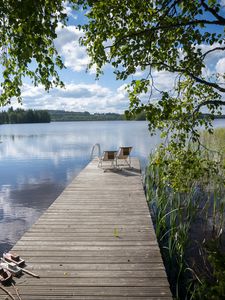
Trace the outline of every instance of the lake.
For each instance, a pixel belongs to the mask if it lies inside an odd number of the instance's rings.
[[[156,148],[160,141],[159,134],[155,136],[150,136],[146,122],[142,121],[110,121],[106,122],[103,121],[99,122],[63,122],[44,124],[30,124],[0,125],[0,242],[0,256],[4,250],[9,250],[16,242],[51,204],[76,175],[89,163],[91,151],[94,144],[99,143],[102,150],[115,150],[122,146],[133,146],[132,156],[139,157],[143,170],[147,162],[149,153]],[[217,120],[214,127],[225,127],[225,120]]]
[[[119,148],[119,146],[133,146],[132,155],[140,158],[143,168],[146,163],[150,151],[155,148],[159,141],[159,135],[151,137],[148,131],[146,122],[109,121],[111,122],[67,122],[43,124],[26,124],[4,125],[0,125],[0,236],[0,254],[5,250],[9,250],[23,234],[38,218],[43,212],[57,197],[71,180],[89,163],[91,151],[94,144],[99,143],[101,147],[101,151],[106,150],[114,150]]]

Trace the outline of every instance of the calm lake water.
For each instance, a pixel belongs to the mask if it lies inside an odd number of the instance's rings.
[[[119,146],[133,146],[132,155],[140,158],[143,167],[145,165],[150,151],[155,148],[159,140],[159,136],[151,137],[148,131],[146,122],[136,122],[113,121],[109,122],[67,122],[44,124],[27,124],[5,125],[0,125],[0,236],[0,255],[4,250],[8,250],[38,218],[43,212],[56,198],[70,181],[87,165],[90,160],[91,151],[94,144],[99,143],[102,150],[114,150],[119,148]]]
[[[157,146],[160,140],[159,135],[151,137],[148,131],[146,122],[141,122],[112,121],[110,122],[67,122],[44,124],[30,124],[0,125],[0,242],[0,256],[4,250],[9,250],[23,234],[39,217],[44,211],[57,197],[71,180],[89,163],[91,151],[94,144],[99,143],[101,146],[101,150],[114,150],[119,148],[119,146],[133,146],[132,155],[140,158],[143,170],[147,161],[149,153]],[[225,127],[225,120],[218,120],[215,124],[216,127]]]

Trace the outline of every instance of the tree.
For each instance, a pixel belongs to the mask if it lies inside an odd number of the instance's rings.
[[[102,67],[107,63],[111,63],[115,69],[116,79],[125,80],[135,73],[138,68],[147,73],[146,77],[136,80],[132,80],[128,88],[130,103],[130,108],[126,115],[133,116],[144,110],[149,121],[149,126],[152,131],[156,128],[167,129],[176,131],[175,138],[177,138],[179,132],[180,142],[184,145],[186,137],[190,135],[196,141],[199,133],[194,129],[200,124],[210,125],[210,120],[202,119],[200,112],[203,107],[207,108],[212,116],[219,111],[219,108],[225,104],[221,94],[225,92],[224,82],[225,74],[211,74],[210,79],[205,76],[206,61],[209,56],[225,51],[224,34],[225,19],[222,2],[214,0],[196,0],[192,1],[170,0],[143,1],[139,0],[119,0],[105,1],[79,0],[79,4],[89,8],[87,13],[88,23],[81,27],[85,32],[85,36],[82,41],[92,59],[91,65],[96,64],[98,77],[101,73]],[[172,94],[165,91],[160,91],[160,97],[157,102],[154,96],[155,88],[153,70],[173,72],[177,75]],[[148,94],[148,101],[142,102],[143,94]]]
[[[197,116],[199,111],[203,106],[207,106],[212,112],[225,103],[218,92],[225,93],[225,87],[219,82],[224,80],[224,74],[218,75],[212,75],[210,79],[205,77],[203,71],[207,57],[225,51],[224,40],[224,31],[225,19],[223,15],[222,0],[196,0],[192,1],[176,0],[158,0],[154,1],[128,0],[97,1],[89,0],[70,0],[66,3],[74,8],[87,9],[88,22],[81,28],[86,32],[82,43],[87,46],[87,50],[92,59],[92,63],[97,65],[97,75],[100,75],[104,63],[110,63],[114,66],[117,79],[126,79],[136,72],[137,68],[148,71],[148,75],[140,80],[133,80],[129,86],[130,108],[128,115],[139,113],[144,110],[150,122],[151,129],[164,126],[161,120],[172,120],[177,113],[176,121],[180,119],[181,106],[185,106],[185,112]],[[8,0],[0,2],[1,8],[1,39],[0,46],[2,50],[0,54],[3,78],[1,85],[0,105],[6,105],[14,95],[21,102],[21,89],[23,77],[30,77],[34,84],[43,84],[47,90],[56,85],[62,85],[56,69],[63,67],[63,63],[54,46],[54,40],[56,36],[56,29],[59,22],[66,24],[67,16],[64,7],[65,3],[61,0],[48,1],[38,0]],[[176,89],[177,94],[172,96],[162,91],[160,102],[142,103],[140,95],[147,92],[151,94],[155,87],[152,73],[153,69],[164,70],[177,74],[181,80],[177,80]],[[200,99],[190,99],[189,94],[196,94],[201,93],[204,86],[204,96]],[[187,99],[178,105],[182,97]],[[208,47],[205,52],[203,45]],[[191,105],[185,104],[188,100]]]
[[[8,112],[4,111],[0,113],[0,124],[6,124],[25,123],[49,123],[51,120],[50,114],[46,111],[42,110],[32,110],[30,109],[26,111],[22,109],[18,108],[14,111],[12,107],[8,109]]]
[[[21,89],[23,78],[30,77],[34,85],[42,84],[48,91],[53,85],[63,85],[58,75],[57,70],[63,67],[63,63],[54,46],[54,40],[56,37],[56,29],[59,22],[66,23],[67,16],[64,10],[64,5],[62,0],[54,0],[50,1],[38,0],[0,0],[0,28],[1,32],[0,45],[1,50],[0,55],[0,59],[2,67],[2,75],[0,101],[1,106],[5,105],[10,102],[11,98],[15,97],[21,102]]]

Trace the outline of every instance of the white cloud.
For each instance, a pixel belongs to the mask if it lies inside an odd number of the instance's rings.
[[[66,13],[68,17],[69,17],[76,20],[77,18],[77,17],[74,13],[74,11],[69,4],[68,0],[67,2],[66,0],[64,3],[64,9],[63,13]]]
[[[40,85],[35,87],[25,83],[23,86],[22,95],[23,98],[28,98],[41,97],[39,96],[43,95],[44,90],[43,86]]]
[[[26,84],[23,88],[22,95],[23,100],[23,104],[22,108],[27,109],[31,108],[34,109],[47,109],[56,110],[77,111],[88,111],[92,113],[97,112],[118,112],[123,113],[125,109],[127,109],[129,102],[125,89],[125,85],[121,86],[115,91],[107,87],[102,86],[96,83],[92,84],[80,83],[68,83],[70,84],[65,84],[65,88],[54,88],[47,93],[43,86],[35,87],[31,85]],[[14,101],[12,106],[15,108],[22,106]]]
[[[222,74],[224,74],[225,72],[225,57],[223,58],[222,58],[217,62],[216,67],[216,72]]]
[[[225,58],[225,51],[221,50],[219,50],[211,52],[206,56],[205,61],[208,71],[209,69],[211,73],[215,73],[217,64],[221,58]],[[202,44],[200,47],[200,50],[201,48],[203,54],[207,52],[208,51],[212,50],[216,48],[224,47],[224,43],[223,45],[220,45],[219,43],[215,43],[212,45],[206,45]]]
[[[154,80],[154,84],[158,90],[163,91],[168,91],[174,88],[175,80],[177,75],[176,73],[172,73],[167,71],[153,71],[152,75]]]
[[[90,63],[90,59],[87,54],[86,51],[85,47],[79,45],[79,39],[83,34],[83,32],[79,30],[74,26],[64,26],[61,24],[59,24],[57,30],[56,29],[57,37],[54,42],[57,50],[62,57],[63,57],[65,66],[76,72],[80,72],[86,70],[89,63]],[[93,71],[92,69],[91,74]]]
[[[82,32],[74,26],[65,26],[61,23],[59,23],[57,28],[56,31],[57,37],[54,41],[55,44],[58,51],[61,51],[61,49],[65,44],[70,43],[74,40],[78,40],[82,35]]]
[[[128,95],[126,88],[126,84],[122,84],[117,90],[117,95],[119,95],[119,97],[122,101],[122,99],[127,99]]]
[[[64,62],[66,67],[70,68],[74,71],[78,72],[86,70],[88,65],[90,62],[90,60],[86,53],[85,48],[80,46],[78,41],[73,41],[73,42],[65,44],[62,48],[62,55],[64,56],[65,62]]]
[[[146,72],[147,71],[143,71],[142,72],[141,67],[137,67],[136,70],[135,74],[132,76],[137,77],[143,77]]]
[[[216,72],[216,69],[215,68],[217,63],[220,59],[225,57],[225,51],[222,49],[220,50],[215,48],[223,48],[224,48],[225,44],[225,42],[221,44],[220,44],[217,42],[212,45],[202,44],[195,47],[196,51],[198,49],[200,49],[202,54],[204,55],[205,53],[214,49],[216,49],[217,50],[208,53],[205,58],[204,61],[206,67],[203,70],[203,75],[206,76],[210,77],[211,76]],[[184,50],[180,48],[179,51],[179,59],[184,59],[185,55],[185,54]],[[225,2],[225,0],[224,0],[224,4]]]

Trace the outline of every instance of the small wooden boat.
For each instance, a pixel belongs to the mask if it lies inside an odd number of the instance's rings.
[[[2,267],[2,268],[7,270],[14,276],[18,276],[22,273],[22,269],[19,267],[14,263],[5,261],[2,257],[1,260],[0,267]]]
[[[12,278],[12,274],[7,270],[1,267],[0,268],[0,281],[2,284],[6,284],[10,282]]]
[[[3,253],[3,258],[7,261],[12,262],[21,267],[23,267],[25,264],[25,260],[21,259],[20,256],[15,253],[11,253],[9,252],[7,253]]]

